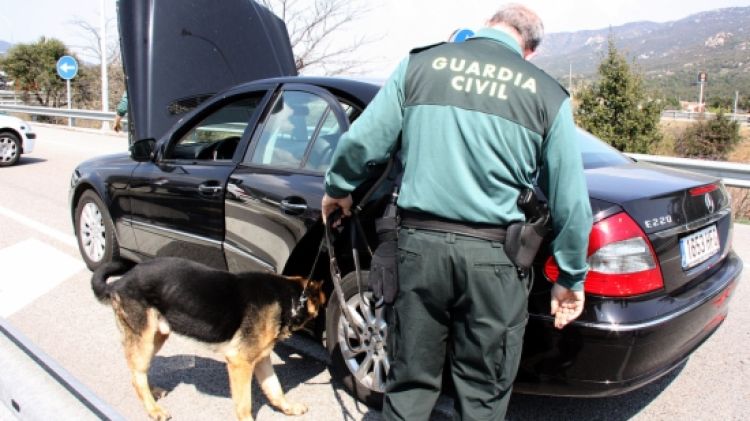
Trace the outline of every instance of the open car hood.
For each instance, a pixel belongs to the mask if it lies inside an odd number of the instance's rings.
[[[134,127],[134,139],[159,138],[185,113],[216,92],[237,84],[263,78],[296,75],[295,63],[285,23],[266,8],[250,0],[118,0],[118,18],[121,46],[129,103],[129,121]]]

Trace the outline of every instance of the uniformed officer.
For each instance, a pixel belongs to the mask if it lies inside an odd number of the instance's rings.
[[[124,92],[116,108],[116,115],[114,121],[113,130],[118,133],[122,128],[122,121],[123,117],[127,114],[128,110],[128,101],[127,92]]]
[[[524,6],[512,4],[502,7],[475,36],[460,44],[443,44],[414,50],[400,65],[349,131],[341,138],[326,177],[326,193],[322,205],[324,218],[338,207],[348,216],[352,202],[350,192],[366,178],[368,163],[382,163],[394,152],[400,132],[404,172],[398,204],[403,218],[398,240],[399,291],[389,315],[388,338],[389,369],[383,413],[384,419],[427,420],[441,390],[441,375],[447,351],[456,392],[455,411],[458,420],[503,420],[518,366],[527,318],[528,277],[520,277],[504,252],[502,227],[525,218],[516,204],[520,191],[538,183],[548,198],[555,233],[551,248],[561,272],[550,297],[556,327],[561,328],[579,316],[584,304],[582,285],[587,270],[586,253],[592,217],[568,93],[552,78],[526,60],[540,44],[544,28],[538,16]]]

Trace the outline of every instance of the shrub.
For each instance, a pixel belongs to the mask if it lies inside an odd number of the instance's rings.
[[[682,133],[678,135],[675,141],[675,152],[678,156],[702,159],[715,160],[727,160],[728,155],[740,141],[739,126],[738,122],[731,120],[722,113],[718,113],[716,119],[700,121],[686,128]]]

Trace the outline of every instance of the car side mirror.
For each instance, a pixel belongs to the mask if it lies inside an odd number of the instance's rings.
[[[133,160],[140,162],[152,161],[155,157],[156,143],[155,139],[149,138],[147,139],[141,139],[134,142],[130,147],[130,153]]]

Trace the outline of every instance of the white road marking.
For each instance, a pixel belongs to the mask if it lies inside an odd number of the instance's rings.
[[[4,216],[11,219],[43,234],[61,242],[69,246],[77,249],[77,242],[74,235],[60,231],[54,228],[45,225],[34,220],[9,209],[0,206],[0,215]]]
[[[60,283],[74,275],[85,267],[82,261],[74,258],[39,240],[32,238],[0,250],[0,268],[2,268],[2,275],[0,279],[0,317],[7,317],[29,304],[37,298],[51,290]]]

